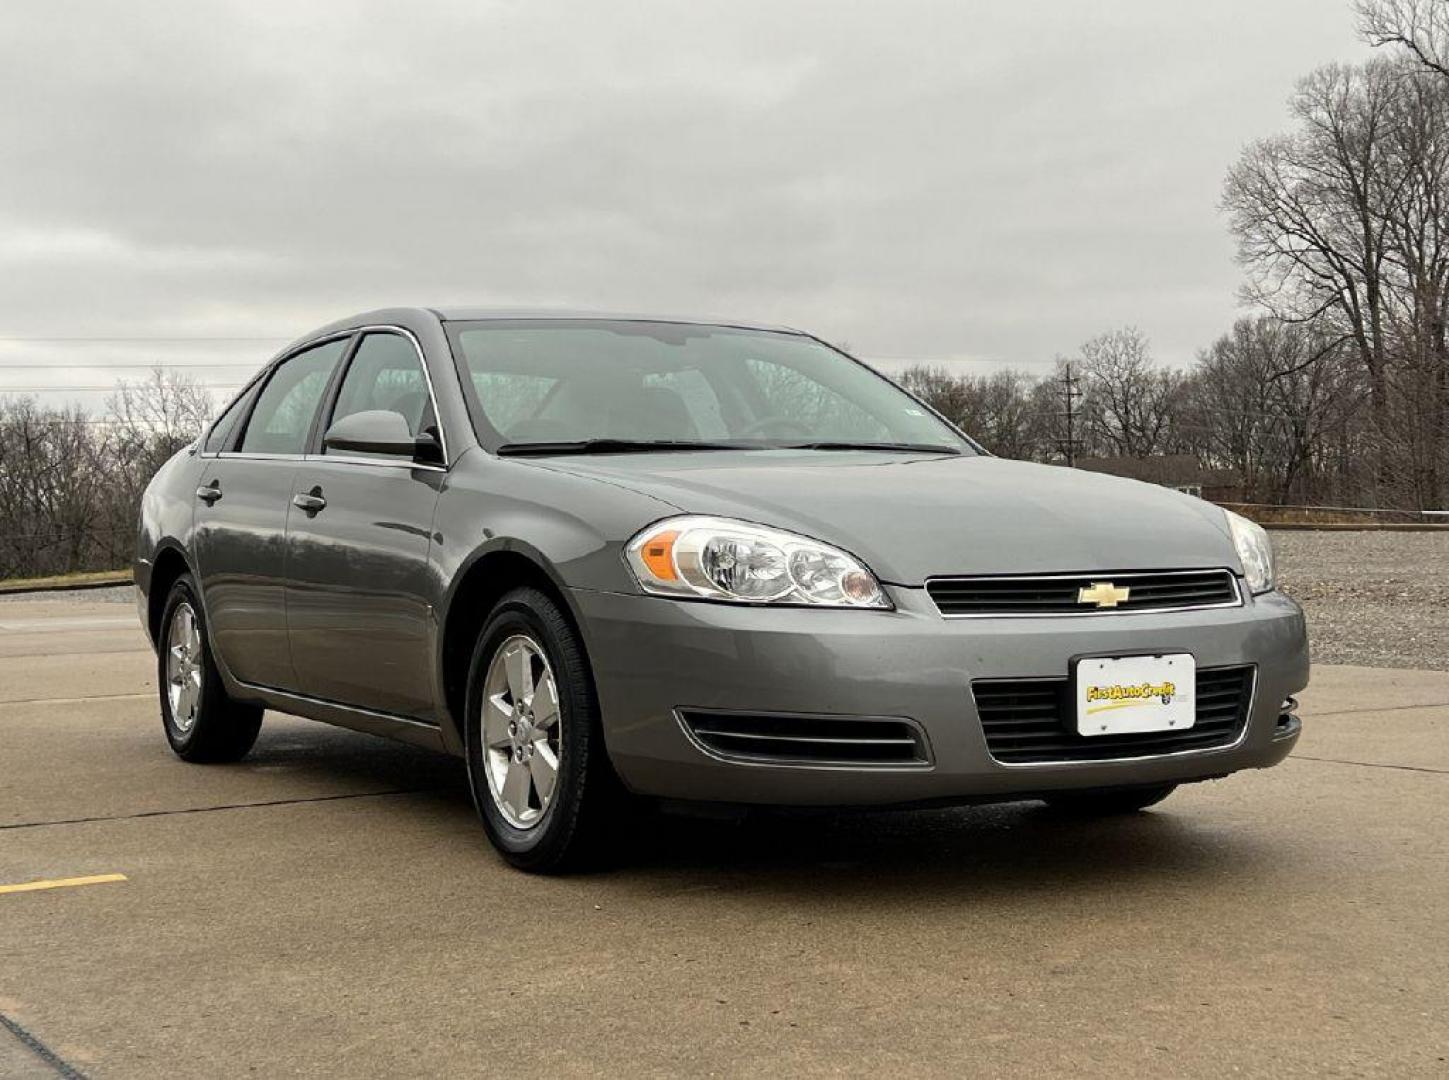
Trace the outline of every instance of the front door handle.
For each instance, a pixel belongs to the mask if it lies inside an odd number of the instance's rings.
[[[309,515],[314,515],[326,507],[327,501],[322,495],[320,488],[315,488],[309,493],[295,494],[292,501],[294,505]]]
[[[210,506],[223,497],[219,482],[213,480],[210,484],[199,487],[196,491],[196,497]]]

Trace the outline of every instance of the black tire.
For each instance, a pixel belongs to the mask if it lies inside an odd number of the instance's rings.
[[[555,602],[537,589],[525,587],[508,592],[494,607],[477,640],[470,664],[464,723],[469,779],[475,805],[490,841],[511,865],[529,872],[558,873],[596,863],[602,854],[607,823],[618,810],[624,794],[605,749],[591,670],[576,631]],[[485,765],[483,701],[488,677],[496,655],[506,669],[505,647],[514,648],[522,640],[537,648],[541,660],[528,650],[530,679],[551,674],[557,697],[556,728],[545,719],[534,725],[534,711],[516,715],[528,732],[511,745],[494,746]],[[529,785],[523,798],[533,819],[523,824],[508,820],[502,788],[521,751],[557,762],[552,787],[545,803],[531,756],[524,765]],[[538,705],[539,717],[548,712],[547,706]],[[514,709],[510,684],[508,707]],[[496,724],[502,713],[492,712]]]
[[[1138,812],[1161,802],[1176,790],[1177,784],[1100,789],[1093,789],[1055,794],[1045,798],[1047,805],[1054,811],[1075,816],[1092,817],[1121,815]]]
[[[183,574],[172,586],[163,611],[157,640],[158,684],[163,730],[173,751],[183,760],[195,763],[218,763],[239,761],[251,750],[262,723],[263,710],[258,706],[236,702],[228,696],[213,655],[203,611],[192,576]],[[200,648],[191,654],[194,674],[195,705],[182,717],[173,709],[172,678],[168,666],[172,651],[172,631],[177,619],[193,618]]]

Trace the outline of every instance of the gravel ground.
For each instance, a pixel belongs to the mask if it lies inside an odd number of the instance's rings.
[[[1322,663],[1449,670],[1449,533],[1274,530],[1271,534],[1277,554],[1280,580],[1285,590],[1302,603],[1307,613],[1314,660]],[[40,594],[16,594],[0,600],[44,599],[57,601],[134,603],[131,586]]]
[[[133,604],[135,594],[133,585],[124,586],[28,592],[0,594],[0,604],[11,602],[31,602],[41,600],[48,602],[93,603],[103,602]]]
[[[1331,531],[1272,530],[1281,586],[1306,608],[1314,661],[1322,663],[1449,670],[1449,532]]]

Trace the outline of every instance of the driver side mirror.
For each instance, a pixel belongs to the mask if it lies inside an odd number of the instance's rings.
[[[388,410],[366,410],[349,415],[335,422],[324,435],[324,445],[328,450],[383,454],[404,457],[419,462],[438,465],[442,462],[441,446],[435,432],[428,430],[414,438],[404,417],[399,413]]]

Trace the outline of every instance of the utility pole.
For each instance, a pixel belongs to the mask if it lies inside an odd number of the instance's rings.
[[[1063,366],[1063,371],[1060,378],[1064,408],[1058,415],[1065,420],[1066,438],[1057,442],[1064,455],[1068,467],[1075,467],[1076,451],[1079,441],[1075,436],[1076,403],[1081,399],[1080,380],[1075,374],[1072,363],[1068,361]]]

